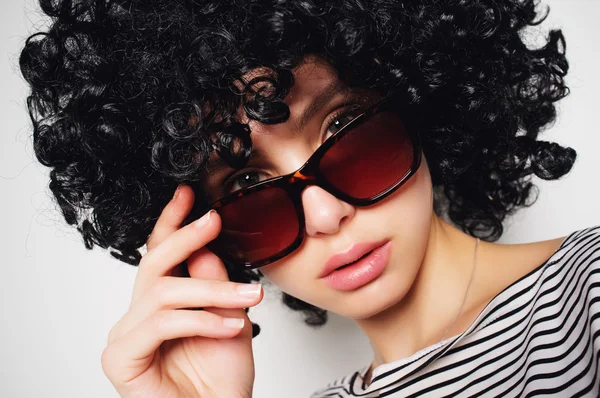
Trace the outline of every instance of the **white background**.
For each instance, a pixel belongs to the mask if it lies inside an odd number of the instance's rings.
[[[0,322],[0,398],[23,397],[102,398],[119,396],[101,371],[100,358],[109,330],[127,309],[136,271],[134,267],[121,263],[99,249],[87,251],[78,235],[65,224],[47,189],[47,170],[36,162],[31,147],[31,132],[25,105],[26,85],[18,73],[18,55],[26,36],[42,25],[40,15],[32,0],[2,0],[0,12],[0,118],[2,125],[0,140]],[[506,232],[500,243],[528,242],[564,236],[575,230],[600,224],[599,181],[600,128],[598,124],[600,85],[600,30],[597,18],[600,13],[600,0],[547,0],[552,9],[549,19],[541,28],[562,27],[567,39],[567,53],[571,66],[567,81],[573,93],[559,105],[560,115],[555,125],[542,136],[578,150],[578,160],[571,173],[560,181],[546,182],[537,180],[541,191],[538,202],[531,208],[522,210],[506,224]],[[286,309],[280,302],[277,289],[267,285],[267,297],[249,316],[263,327],[261,335],[254,340],[256,367],[255,398],[305,398],[314,390],[334,379],[358,369],[372,359],[369,344],[352,322],[331,314],[329,323],[317,332],[303,325],[301,315]]]

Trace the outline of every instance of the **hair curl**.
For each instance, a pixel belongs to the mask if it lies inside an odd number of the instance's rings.
[[[141,258],[140,250],[178,183],[195,185],[216,140],[220,155],[237,168],[245,162],[251,149],[248,130],[234,121],[240,106],[250,119],[269,124],[284,122],[290,114],[283,100],[294,83],[292,71],[308,53],[323,58],[349,86],[404,95],[408,104],[427,110],[428,116],[420,132],[433,183],[443,193],[437,202],[452,221],[469,234],[492,242],[503,234],[503,220],[519,208],[533,204],[531,175],[547,180],[557,179],[569,172],[576,158],[575,150],[537,139],[539,132],[556,119],[555,102],[569,94],[563,78],[568,70],[563,32],[551,29],[543,46],[530,49],[521,38],[526,28],[542,22],[533,0],[423,0],[417,1],[355,0],[40,0],[41,10],[53,19],[49,30],[30,35],[20,56],[21,71],[31,88],[27,103],[32,122],[35,154],[41,163],[51,169],[49,186],[68,224],[76,226],[89,250],[96,244],[126,263],[137,265]],[[306,312],[308,325],[322,325],[328,317],[325,311],[284,293],[284,303],[290,308]],[[243,282],[260,279],[261,274],[227,268],[232,280]],[[240,77],[256,68],[270,72],[240,87]],[[199,190],[196,201],[205,200]]]

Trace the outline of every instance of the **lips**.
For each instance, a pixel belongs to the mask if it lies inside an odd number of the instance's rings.
[[[366,242],[353,245],[343,252],[338,253],[332,256],[326,263],[320,276],[318,277],[322,278],[339,268],[352,264],[368,254],[375,249],[382,246],[386,241],[379,241],[377,242]]]
[[[336,270],[340,270],[345,268],[357,262],[363,258],[369,255],[373,251],[370,251],[368,252],[356,260],[342,266],[335,269]]]

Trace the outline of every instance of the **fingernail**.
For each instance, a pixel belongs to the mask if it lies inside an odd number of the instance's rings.
[[[256,297],[260,295],[261,289],[261,284],[249,283],[251,284],[242,284],[237,286],[237,293],[240,295],[248,297]]]
[[[233,328],[240,329],[244,326],[244,319],[236,318],[223,318],[223,324],[227,327]]]
[[[197,228],[202,228],[209,224],[211,215],[211,214],[215,211],[211,209],[210,211],[199,219],[194,222],[194,226]]]
[[[174,200],[178,197],[180,190],[180,186],[178,185],[174,193],[172,200]]]

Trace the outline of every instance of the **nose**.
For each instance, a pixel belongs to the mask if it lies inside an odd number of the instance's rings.
[[[302,202],[305,215],[306,233],[310,236],[318,236],[328,234],[334,234],[339,231],[343,223],[347,223],[353,216],[355,212],[355,207],[337,198],[323,189],[317,186],[308,186],[302,193]]]

